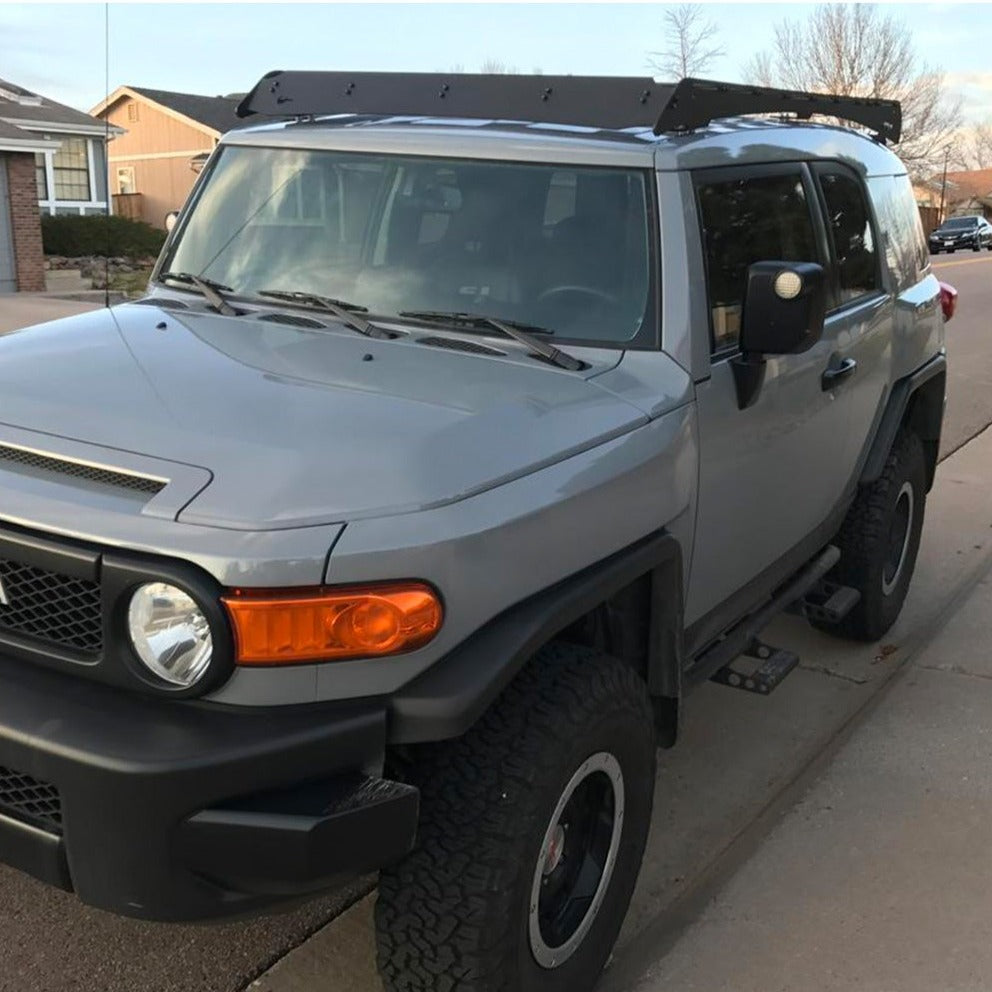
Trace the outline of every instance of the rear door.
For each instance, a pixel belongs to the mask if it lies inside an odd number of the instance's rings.
[[[810,555],[829,539],[832,519],[842,504],[848,476],[844,469],[850,406],[841,400],[841,389],[824,388],[824,373],[837,365],[845,319],[828,318],[821,342],[803,354],[768,358],[761,392],[753,406],[739,410],[732,364],[739,355],[740,316],[748,265],[767,260],[816,262],[828,267],[828,242],[812,172],[804,163],[726,168],[695,173],[694,180],[706,268],[710,326],[693,331],[710,334],[710,377],[697,384],[700,460],[697,524],[686,609],[690,641],[698,648],[753,604],[756,594],[785,569],[792,571],[791,558]]]
[[[16,291],[16,273],[13,249],[9,193],[7,181],[6,156],[0,155],[0,293],[8,293]]]

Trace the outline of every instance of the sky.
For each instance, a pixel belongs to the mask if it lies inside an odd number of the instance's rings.
[[[486,59],[496,59],[523,72],[623,75],[651,75],[647,56],[664,45],[663,4],[455,4],[163,4],[113,3],[109,5],[109,90],[123,84],[212,95],[245,92],[267,71],[277,68],[416,71],[477,70]],[[57,100],[87,111],[105,96],[105,8],[103,4],[0,3],[0,77]],[[984,41],[992,37],[992,3],[964,4],[886,4],[886,10],[907,22],[922,58],[949,71],[949,86],[963,97],[965,116],[973,121],[992,117],[992,50]],[[728,52],[707,70],[708,77],[737,82],[751,56],[770,45],[774,23],[808,13],[814,4],[707,4],[707,15],[720,26],[720,42]]]

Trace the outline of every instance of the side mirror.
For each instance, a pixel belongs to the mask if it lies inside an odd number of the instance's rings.
[[[765,372],[765,356],[803,353],[813,347],[822,337],[826,308],[826,288],[824,269],[817,263],[763,261],[750,265],[742,311],[740,341],[741,355],[732,362],[739,408],[747,408],[755,402],[762,386]]]
[[[172,211],[166,214],[164,224],[167,232],[171,232],[176,225],[179,215],[179,211]]]

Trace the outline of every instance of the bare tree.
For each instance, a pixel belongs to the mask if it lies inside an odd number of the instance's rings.
[[[951,150],[950,160],[954,167],[966,170],[980,170],[992,168],[992,119],[987,119],[983,122],[974,124],[962,129],[955,144]]]
[[[717,25],[706,18],[704,8],[696,4],[684,3],[664,12],[664,25],[666,45],[662,51],[648,53],[648,65],[658,73],[667,77],[680,79],[705,73],[712,62],[726,54],[724,49],[716,43],[719,32]]]
[[[821,4],[803,21],[784,20],[775,26],[773,50],[755,55],[744,71],[748,79],[761,84],[847,95],[900,100],[903,114],[902,139],[896,150],[916,175],[930,174],[943,159],[943,149],[954,140],[961,123],[961,103],[948,93],[943,72],[921,61],[915,52],[909,29],[892,15],[881,15],[874,6],[866,4]]]
[[[489,57],[485,59],[482,63],[479,71],[484,74],[495,74],[499,75],[508,74],[518,74],[517,69],[498,59]]]

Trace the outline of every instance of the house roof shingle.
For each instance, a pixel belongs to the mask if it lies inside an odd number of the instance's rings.
[[[89,129],[103,122],[86,113],[51,100],[10,82],[0,79],[0,89],[21,96],[39,99],[41,103],[24,104],[8,98],[0,92],[0,117],[9,120],[31,122],[41,122],[57,125],[68,126],[79,125]]]
[[[949,189],[953,187],[955,199],[959,198],[959,194],[980,198],[992,194],[992,169],[958,172],[948,172],[946,177]],[[942,180],[939,175],[936,180],[939,185]]]
[[[236,117],[234,112],[240,98],[232,96],[219,96],[213,97],[159,90],[136,86],[127,86],[130,90],[222,134],[244,124],[242,120]]]

